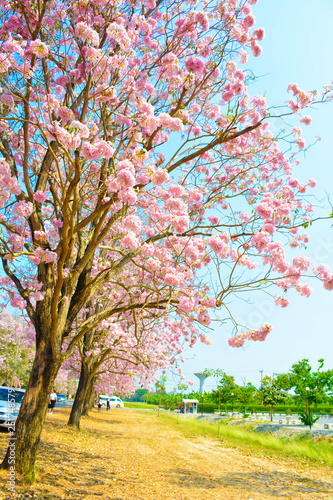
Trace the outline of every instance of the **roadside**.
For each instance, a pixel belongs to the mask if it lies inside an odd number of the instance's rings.
[[[25,493],[24,499],[54,500],[59,499],[74,500],[80,499],[89,500],[101,498],[107,500],[274,500],[280,497],[295,500],[333,500],[332,468],[318,467],[304,460],[280,459],[262,454],[252,454],[245,448],[234,447],[211,437],[187,435],[179,429],[174,421],[158,417],[157,413],[116,410],[112,408],[108,413],[92,411],[90,418],[83,418],[81,432],[66,427],[69,408],[58,408],[47,420],[42,436],[38,459],[38,480],[31,488],[17,479],[16,496],[8,495],[6,484],[8,477],[7,471],[0,471],[0,499],[20,498],[19,494]],[[7,438],[6,433],[0,433],[0,449],[4,454]]]

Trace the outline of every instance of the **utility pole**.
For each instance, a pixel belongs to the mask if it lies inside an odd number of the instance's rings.
[[[260,375],[261,373],[260,386],[262,386],[262,382],[263,374],[264,370],[259,370]]]

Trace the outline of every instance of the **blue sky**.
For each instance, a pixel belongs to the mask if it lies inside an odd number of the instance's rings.
[[[304,358],[309,359],[313,367],[317,368],[317,359],[324,357],[326,369],[333,368],[333,292],[328,292],[315,280],[309,280],[313,291],[310,298],[301,297],[296,293],[290,293],[290,305],[284,309],[275,307],[270,297],[262,295],[251,298],[251,303],[237,302],[238,317],[252,326],[266,322],[273,323],[274,329],[264,343],[252,342],[239,349],[231,348],[226,344],[232,330],[226,326],[217,326],[210,336],[213,343],[210,347],[199,344],[193,349],[186,351],[186,361],[183,367],[184,376],[194,382],[193,389],[198,389],[199,381],[192,373],[209,368],[223,368],[229,375],[234,375],[237,383],[251,382],[259,385],[262,369],[264,376],[288,371],[292,364]],[[333,16],[333,0],[281,0],[261,1],[253,7],[257,27],[265,27],[266,37],[261,43],[263,51],[259,58],[250,57],[248,63],[241,68],[251,68],[256,76],[261,76],[254,93],[266,92],[269,105],[282,104],[290,95],[285,92],[289,83],[296,82],[304,90],[315,89],[319,91],[333,80],[332,22]],[[313,143],[318,135],[323,138],[304,155],[300,156],[301,164],[294,173],[295,177],[304,181],[313,176],[318,182],[317,187],[310,192],[318,199],[311,200],[317,207],[314,213],[319,216],[328,215],[331,210],[326,198],[329,192],[333,204],[333,163],[332,159],[333,129],[333,103],[319,106],[309,112],[313,119],[312,124],[307,127],[297,123],[303,130],[307,144]],[[333,271],[333,219],[317,222],[309,231],[311,238],[306,254],[315,263],[327,263]],[[206,381],[205,389],[210,390],[215,387],[215,380],[211,378]],[[166,386],[170,390],[176,385],[170,380]],[[274,123],[273,127],[280,126],[280,123]]]

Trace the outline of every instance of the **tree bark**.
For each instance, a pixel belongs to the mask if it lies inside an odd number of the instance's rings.
[[[73,426],[80,430],[80,420],[84,410],[84,407],[87,396],[90,395],[90,391],[89,391],[91,383],[93,382],[92,367],[88,360],[81,360],[81,369],[79,382],[74,401],[68,422],[68,425]]]
[[[19,412],[15,425],[15,431],[12,436],[4,459],[0,467],[3,469],[8,469],[14,465],[15,471],[21,474],[29,481],[34,481],[35,477],[35,463],[37,450],[49,402],[49,398],[53,384],[61,364],[60,359],[55,362],[50,342],[40,342],[37,349],[29,381]]]
[[[95,378],[91,378],[91,380],[87,389],[84,402],[82,414],[84,416],[88,416],[89,412],[92,408],[95,397],[94,384],[95,386]]]

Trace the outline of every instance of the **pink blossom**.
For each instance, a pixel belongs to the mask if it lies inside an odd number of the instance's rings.
[[[195,19],[201,26],[203,31],[207,31],[209,27],[209,23],[207,15],[204,11],[200,11],[195,14]]]
[[[253,37],[260,41],[264,39],[265,35],[265,31],[264,28],[258,28],[253,31]]]
[[[262,50],[261,46],[255,42],[252,42],[251,45],[251,50],[254,57],[258,57],[261,54]]]
[[[8,71],[11,65],[8,55],[4,53],[0,53],[0,73],[4,73],[4,72]]]
[[[63,222],[61,220],[57,219],[53,219],[52,222],[52,224],[55,226],[53,227],[60,228],[63,226]]]
[[[235,62],[231,60],[232,61],[228,61],[226,65],[227,70],[231,73],[234,73],[237,69],[236,63]]]
[[[193,127],[192,128],[191,130],[192,132],[195,137],[200,136],[200,135],[202,131],[200,127],[200,126],[197,125]]]
[[[164,182],[168,182],[169,178],[169,175],[167,171],[163,169],[161,169],[156,171],[155,171],[152,177],[153,183],[156,185],[160,185],[164,183]]]
[[[210,317],[208,314],[199,314],[198,316],[198,320],[201,324],[205,326],[209,326],[211,322],[211,318]]]
[[[208,244],[215,253],[219,253],[224,247],[225,245],[223,241],[217,236],[211,236],[207,241]]]
[[[302,271],[306,271],[309,269],[310,263],[310,259],[304,256],[298,256],[293,259],[293,266],[298,270],[302,272]]]
[[[189,313],[194,310],[195,304],[195,302],[193,298],[188,297],[184,297],[179,301],[178,308],[180,309],[187,313]]]
[[[122,221],[122,225],[127,229],[132,231],[136,234],[140,233],[142,229],[142,222],[140,218],[135,215],[129,215]]]
[[[1,94],[0,97],[0,102],[1,102],[7,106],[11,108],[15,107],[14,106],[14,99],[12,95],[8,93],[4,94]]]
[[[248,60],[248,52],[242,49],[239,52],[239,62],[242,64],[246,63]]]
[[[301,150],[302,149],[304,148],[306,144],[304,139],[299,138],[294,141],[298,146]]]
[[[131,170],[126,169],[122,169],[118,174],[118,175],[115,182],[119,188],[130,188],[134,186],[135,184],[135,178]]]
[[[311,124],[312,120],[312,117],[310,116],[305,116],[301,118],[300,121],[302,123],[306,125],[307,125]]]
[[[179,275],[174,272],[169,272],[164,276],[164,280],[167,285],[172,286],[176,286],[180,284],[181,279]]]
[[[8,237],[8,241],[11,246],[12,244],[13,251],[16,252],[21,251],[23,247],[25,241],[24,237],[20,236],[16,234],[13,234]]]
[[[289,302],[287,298],[283,297],[278,297],[277,299],[276,297],[275,304],[281,306],[283,308],[287,307],[289,304]]]
[[[238,335],[233,337],[232,337],[228,339],[228,342],[229,346],[234,347],[241,347],[243,346],[245,342],[245,338],[240,335]]]
[[[330,279],[326,280],[324,280],[323,285],[323,287],[327,290],[332,291],[333,289],[333,275]]]
[[[57,261],[57,254],[54,252],[47,250],[46,249],[43,253],[43,260],[47,263],[56,263]]]
[[[154,272],[159,271],[160,267],[160,263],[157,259],[153,258],[148,258],[145,264],[147,268],[150,272]]]
[[[16,203],[15,203],[13,208],[13,212],[19,216],[28,217],[32,214],[33,210],[33,206],[31,202],[28,202],[20,201]]]
[[[102,140],[98,142],[93,144],[88,143],[84,143],[82,147],[82,153],[86,158],[90,159],[111,158],[114,154],[115,150],[109,142]]]
[[[251,28],[255,23],[255,19],[252,15],[248,15],[243,19],[242,24],[247,28]]]
[[[138,241],[134,233],[130,231],[129,231],[126,236],[123,237],[121,241],[122,245],[127,248],[134,250],[138,247]]]
[[[45,202],[47,198],[47,194],[45,192],[41,191],[36,191],[33,196],[36,201],[42,203],[44,203]]]
[[[213,225],[217,225],[219,222],[219,218],[216,216],[212,216],[208,217],[208,219]]]
[[[123,189],[118,192],[118,196],[119,200],[130,205],[130,206],[135,204],[137,200],[137,195],[135,191],[131,188],[127,188],[129,189]]]
[[[14,297],[13,297],[10,302],[12,307],[17,308],[21,309],[19,310],[24,310],[27,304],[25,300],[18,296]]]
[[[309,285],[305,284],[301,284],[303,285],[298,285],[297,284],[296,289],[300,294],[300,295],[308,297],[311,295],[311,291],[312,291]]]
[[[42,292],[39,291],[32,293],[30,296],[34,298],[36,301],[40,301],[44,300],[45,292]]]
[[[203,72],[204,68],[204,63],[202,60],[202,59],[192,56],[186,60],[185,65],[188,71],[195,73],[199,73]]]
[[[317,182],[315,179],[311,178],[309,179],[308,180],[308,185],[313,188],[314,187],[316,186]]]
[[[42,58],[48,56],[49,46],[37,39],[31,42],[29,47],[32,53],[34,53],[38,58]]]
[[[76,24],[75,33],[77,37],[88,44],[90,44],[97,47],[99,44],[99,36],[97,32],[92,28],[87,25],[87,24],[83,22],[80,22]]]

